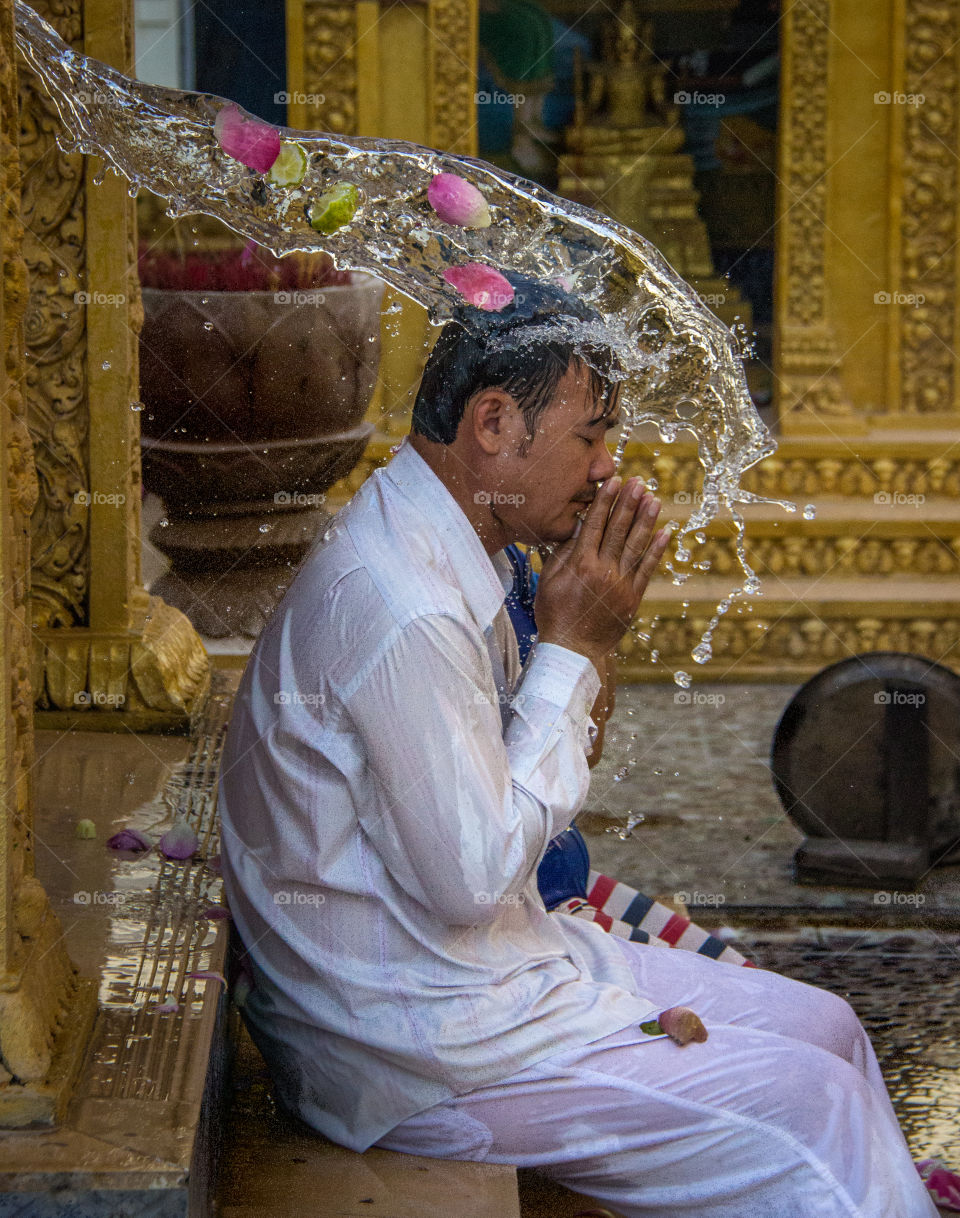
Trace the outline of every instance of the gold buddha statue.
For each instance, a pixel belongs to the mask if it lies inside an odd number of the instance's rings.
[[[638,22],[633,0],[623,0],[617,18],[607,26],[600,61],[584,67],[577,56],[575,75],[575,118],[566,135],[566,150],[559,162],[558,193],[602,211],[649,239],[722,320],[731,325],[737,320],[749,330],[752,320],[750,304],[729,281],[716,275],[706,227],[697,210],[699,195],[693,185],[694,165],[691,157],[681,151],[685,141],[679,106],[667,95],[666,76],[669,69],[652,51],[653,21]]]

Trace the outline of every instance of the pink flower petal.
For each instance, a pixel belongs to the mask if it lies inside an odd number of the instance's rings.
[[[105,844],[110,848],[116,850],[144,851],[152,849],[152,843],[141,833],[135,829],[127,827],[110,837]]]
[[[280,134],[275,127],[243,113],[237,105],[231,103],[220,110],[214,125],[215,136],[224,152],[259,173],[267,173],[279,155],[281,146]]]
[[[222,983],[226,988],[227,984],[226,978],[220,972],[213,970],[201,970],[187,973],[185,977],[206,980],[216,980]]]
[[[960,1177],[943,1167],[933,1170],[926,1180],[926,1187],[933,1197],[937,1204],[945,1208],[960,1209]]]
[[[479,263],[470,263],[462,266],[448,268],[443,274],[443,279],[457,289],[468,302],[486,311],[500,311],[514,300],[514,290],[506,278],[493,268]]]
[[[198,849],[199,841],[195,832],[185,821],[179,820],[160,838],[159,847],[161,851],[167,858],[175,860],[184,860],[190,858]]]
[[[477,228],[490,226],[491,221],[490,212],[485,198],[478,188],[468,181],[450,173],[437,173],[432,179],[428,188],[428,200],[437,214],[444,222],[460,226]]]
[[[258,247],[258,243],[251,237],[246,244],[240,256],[240,265],[245,268],[252,260],[253,255]]]

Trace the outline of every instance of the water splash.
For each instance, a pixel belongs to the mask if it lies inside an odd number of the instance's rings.
[[[630,432],[642,423],[654,424],[667,443],[684,430],[694,435],[704,473],[702,495],[687,521],[674,532],[675,562],[690,562],[684,538],[704,528],[724,506],[737,526],[737,556],[746,579],[726,599],[743,598],[756,578],[746,559],[740,505],[784,502],[763,499],[740,488],[743,473],[777,447],[753,406],[744,377],[742,340],[725,327],[644,237],[584,206],[557,197],[537,185],[478,160],[447,154],[407,142],[343,137],[279,128],[281,139],[302,149],[307,171],[297,185],[278,185],[224,153],[213,129],[225,99],[145,84],[73,51],[27,4],[15,0],[17,43],[25,59],[47,87],[70,138],[59,137],[62,148],[97,155],[129,180],[131,193],[144,187],[168,201],[168,215],[209,214],[279,256],[292,251],[327,251],[340,269],[369,272],[425,307],[433,324],[442,324],[463,301],[442,274],[451,267],[478,262],[538,279],[559,281],[600,314],[602,340],[616,351],[624,366],[621,402],[627,423],[617,447],[618,467]],[[469,229],[441,222],[426,197],[429,184],[437,172],[453,173],[472,182],[482,193],[493,219],[489,228]],[[329,233],[316,232],[309,220],[311,205],[335,188],[356,187],[359,206],[349,222]],[[599,337],[596,323],[564,323],[574,343],[590,343]],[[671,566],[676,584],[687,577]]]

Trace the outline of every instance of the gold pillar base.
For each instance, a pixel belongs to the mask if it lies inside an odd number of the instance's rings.
[[[4,989],[0,991],[0,1049],[4,1061],[0,1081],[0,1129],[57,1124],[63,1118],[72,1088],[80,1069],[97,1008],[97,985],[79,976],[66,954],[60,921],[52,911],[42,885],[34,877],[25,877],[18,892],[15,916],[24,956],[19,974],[4,979]]]
[[[189,618],[157,597],[149,597],[140,628],[124,632],[97,631],[81,627],[38,630],[34,632],[31,681],[37,697],[36,728],[48,729],[118,730],[124,726],[134,731],[186,731],[208,696],[210,684],[210,660]]]

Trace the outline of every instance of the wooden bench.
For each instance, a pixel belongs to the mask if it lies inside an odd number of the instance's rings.
[[[531,1172],[518,1173],[514,1167],[409,1155],[373,1148],[361,1154],[336,1145],[311,1128],[279,1111],[273,1098],[268,1069],[234,1007],[231,1012],[232,1066],[218,1188],[217,1218],[561,1218],[568,1218],[602,1203],[575,1194]]]

